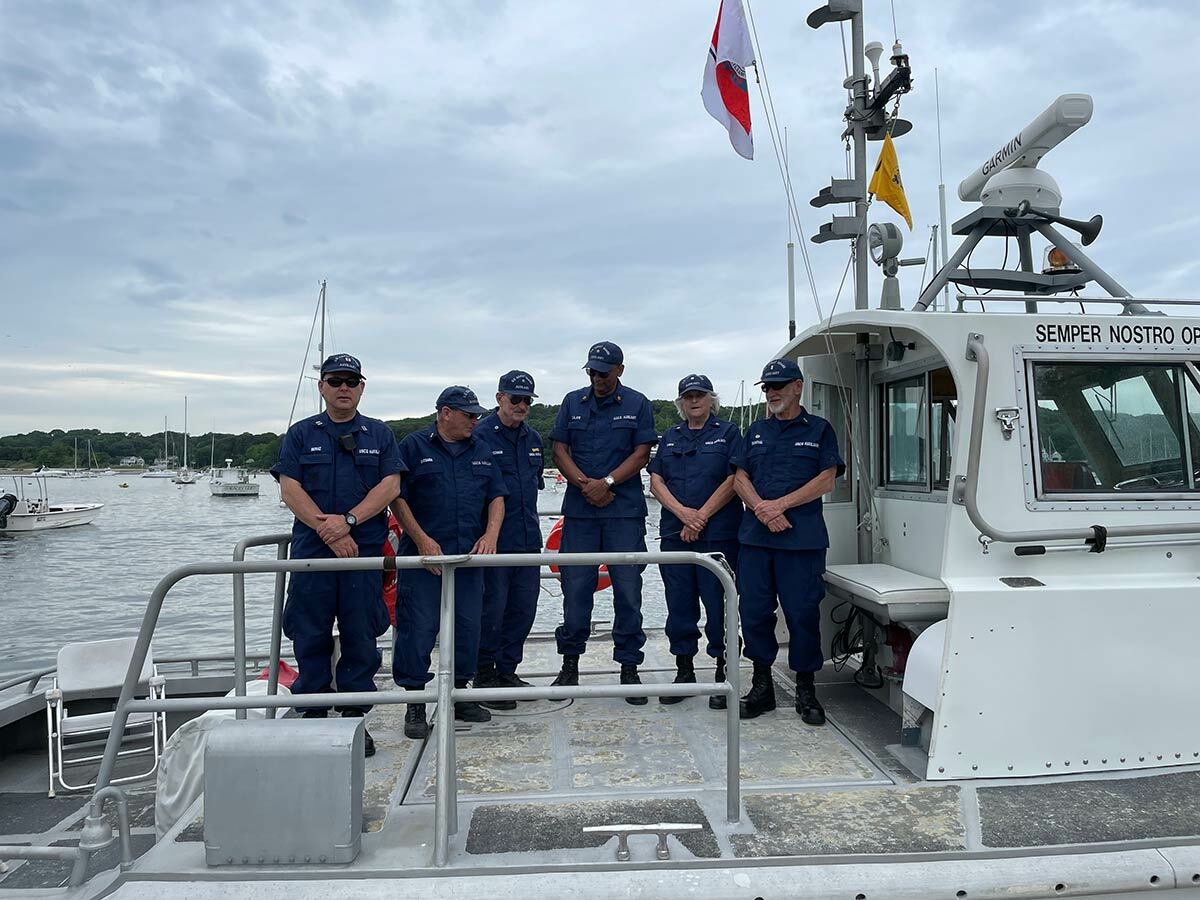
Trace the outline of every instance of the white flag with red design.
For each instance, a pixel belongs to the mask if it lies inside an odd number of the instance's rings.
[[[708,55],[703,82],[702,97],[706,110],[727,129],[731,144],[738,154],[747,159],[753,159],[753,146],[746,69],[754,63],[754,56],[740,0],[722,0]]]

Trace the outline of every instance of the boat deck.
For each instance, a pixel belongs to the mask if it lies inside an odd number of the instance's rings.
[[[805,726],[792,710],[788,673],[777,672],[778,710],[742,724],[742,822],[730,825],[725,817],[725,713],[711,710],[702,696],[671,705],[632,706],[619,699],[522,702],[514,711],[494,711],[491,723],[458,728],[459,830],[451,839],[449,867],[433,869],[434,741],[412,742],[402,735],[403,706],[377,707],[369,723],[379,751],[366,765],[363,852],[350,867],[241,867],[212,869],[204,863],[202,800],[160,843],[155,843],[153,786],[129,791],[136,866],[114,896],[151,896],[167,882],[185,879],[192,898],[203,881],[219,896],[248,896],[230,888],[279,877],[304,879],[305,890],[292,896],[318,896],[321,879],[430,876],[520,873],[547,869],[675,866],[758,860],[805,862],[1000,858],[1078,849],[1123,850],[1195,843],[1200,831],[1200,772],[1195,767],[1141,776],[1070,776],[1033,782],[929,783],[916,778],[889,750],[899,732],[899,718],[852,682],[849,671],[827,669],[817,679],[831,721],[824,729]],[[46,798],[44,756],[28,753],[7,757],[0,768],[0,844],[68,845],[77,841],[87,794]],[[616,839],[582,832],[589,824],[691,822],[702,829],[670,838],[671,861],[658,861],[653,835],[630,837],[631,862],[615,863]],[[70,873],[67,862],[13,861],[0,877],[0,898],[7,892],[62,886]],[[523,671],[546,683],[558,666],[552,641],[531,642]],[[647,646],[644,680],[667,682],[674,676],[671,658],[661,634]],[[611,667],[609,646],[597,639],[583,660],[583,683],[613,678],[587,671]],[[93,874],[116,865],[116,845],[92,859]],[[1200,871],[1172,874],[1168,865],[1158,877],[1200,879]],[[116,877],[115,870],[86,886],[93,892]],[[1164,861],[1155,849],[1148,860]]]

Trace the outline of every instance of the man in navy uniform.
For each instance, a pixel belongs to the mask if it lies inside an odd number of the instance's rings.
[[[408,471],[399,495],[391,507],[404,532],[397,555],[429,557],[463,554],[494,554],[505,514],[505,488],[499,465],[494,465],[490,446],[472,437],[476,422],[486,411],[469,388],[451,385],[438,396],[436,424],[408,435],[400,444],[400,456]],[[430,658],[440,625],[441,568],[432,564],[424,569],[403,569],[398,581],[393,677],[398,686],[419,691],[431,680]],[[481,568],[460,568],[455,571],[455,684],[462,689],[475,672],[479,646],[483,589]],[[425,704],[408,704],[403,732],[410,738],[421,739],[429,735]],[[455,703],[455,719],[471,722],[487,722],[491,715],[476,702]]]
[[[782,609],[790,637],[789,666],[796,674],[796,711],[807,725],[824,725],[826,715],[815,693],[814,674],[824,663],[818,630],[828,536],[822,513],[822,496],[833,489],[835,480],[846,470],[839,454],[835,432],[829,422],[808,412],[801,404],[804,377],[794,359],[774,359],[765,366],[760,383],[765,391],[769,417],[752,423],[732,461],[737,468],[734,487],[746,506],[739,531],[740,547],[739,568],[740,611],[746,656],[754,663],[753,683],[739,710],[742,718],[753,718],[776,707],[771,670],[779,649],[775,633],[777,603]]]
[[[571,392],[564,399],[550,437],[554,442],[554,462],[568,481],[562,509],[565,518],[559,552],[644,551],[647,508],[639,474],[657,440],[651,406],[646,397],[622,384],[623,352],[615,343],[601,341],[590,348],[586,364],[591,386]],[[557,647],[564,660],[554,685],[578,685],[578,657],[584,653],[590,629],[598,566],[563,566],[562,573],[564,620],[556,631]],[[621,684],[641,684],[636,667],[642,662],[645,637],[642,627],[641,594],[643,566],[609,566],[614,606],[613,659],[621,664]],[[646,704],[646,697],[626,698],[633,705]]]
[[[282,500],[295,515],[291,546],[292,559],[350,558],[365,555],[374,556],[385,539],[387,527],[384,510],[400,491],[400,473],[405,472],[395,437],[384,422],[357,413],[365,385],[358,358],[340,353],[323,361],[319,389],[326,411],[293,424],[283,439],[279,462],[270,472],[280,482]],[[375,691],[374,676],[382,662],[375,640],[387,630],[389,618],[382,594],[382,571],[292,572],[283,619],[284,632],[292,640],[300,673],[292,689],[297,694],[330,692],[332,681],[333,625],[336,618],[341,642],[336,677],[339,692]],[[341,708],[342,716],[363,716],[370,707]],[[328,708],[308,707],[304,717],[327,717]],[[366,733],[366,755],[375,753],[373,739]]]
[[[716,418],[720,402],[707,375],[691,374],[679,381],[676,405],[684,421],[663,433],[657,454],[647,467],[651,475],[651,491],[661,503],[660,550],[722,554],[730,567],[736,568],[739,548],[737,536],[742,516],[742,504],[735,498],[731,457],[740,442],[740,431],[734,423]],[[713,573],[694,565],[660,565],[668,611],[665,630],[677,665],[675,683],[695,683],[694,658],[698,650],[700,610],[703,603],[708,655],[716,660],[716,682],[725,680],[724,588]],[[724,695],[710,695],[709,708],[726,709]],[[671,704],[684,700],[682,696],[660,697],[660,703]]]
[[[538,490],[543,486],[543,443],[540,434],[526,424],[534,394],[534,379],[526,372],[513,370],[500,377],[496,394],[497,410],[476,424],[475,438],[491,447],[493,462],[500,467],[508,493],[497,548],[500,553],[540,553],[543,546],[537,507]],[[476,687],[510,687],[529,686],[515,674],[523,656],[523,647],[534,622],[540,588],[540,568],[534,565],[483,569],[484,586],[482,624],[477,670],[474,681]],[[482,704],[497,709],[516,709],[516,701],[506,700]]]

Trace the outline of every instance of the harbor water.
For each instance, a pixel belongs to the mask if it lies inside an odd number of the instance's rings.
[[[231,559],[234,545],[245,537],[290,531],[292,514],[280,506],[277,487],[268,474],[258,474],[259,498],[211,497],[207,480],[183,487],[167,479],[144,479],[133,473],[109,477],[46,480],[51,502],[101,502],[105,507],[93,525],[15,535],[0,534],[0,621],[3,627],[0,679],[54,663],[58,648],[70,642],[136,635],[153,586],[172,569],[185,563]],[[232,580],[229,575],[187,578],[168,593],[153,647],[160,656],[232,651]],[[247,575],[247,648],[268,649],[274,575]],[[666,618],[661,580],[655,567],[646,568],[642,603],[646,629],[661,629]],[[534,631],[551,631],[561,620],[561,594],[557,581],[544,581]],[[659,504],[648,498],[647,546],[657,550]],[[558,513],[563,494],[547,491],[539,496],[539,510],[546,515]],[[611,590],[598,593],[594,618],[612,621]],[[274,547],[251,549],[247,558],[274,558]],[[13,490],[12,477],[0,476],[0,492]],[[548,535],[554,516],[543,517],[543,535]],[[290,656],[290,642],[284,640],[284,654]]]

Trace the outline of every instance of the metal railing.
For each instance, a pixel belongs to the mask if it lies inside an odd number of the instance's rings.
[[[542,686],[497,689],[458,688],[454,687],[455,571],[460,568],[523,566],[690,564],[710,570],[717,578],[725,592],[725,629],[731,643],[738,633],[737,593],[732,573],[721,556],[690,552],[546,553],[335,559],[285,559],[289,535],[270,535],[239,541],[232,562],[193,563],[176,568],[156,585],[149,600],[122,689],[97,779],[97,798],[112,779],[122,732],[131,712],[200,712],[216,709],[233,709],[244,717],[246,709],[264,709],[421,703],[436,702],[436,773],[434,865],[441,867],[449,862],[449,836],[458,832],[457,762],[453,707],[454,701],[614,698],[711,695],[726,695],[726,794],[728,822],[740,823],[740,763],[739,670],[735,659],[727,666],[725,682],[684,684]],[[415,569],[431,564],[442,569],[438,666],[435,689],[375,692],[342,692],[280,696],[276,694],[283,599],[283,575],[290,572],[355,571]],[[238,685],[234,696],[134,700],[134,693],[167,593],[178,583],[195,575],[234,575],[235,672],[245,669],[245,574],[270,573],[276,574],[268,696],[246,697],[244,682]],[[243,558],[247,547],[278,545],[277,560],[248,561]]]

